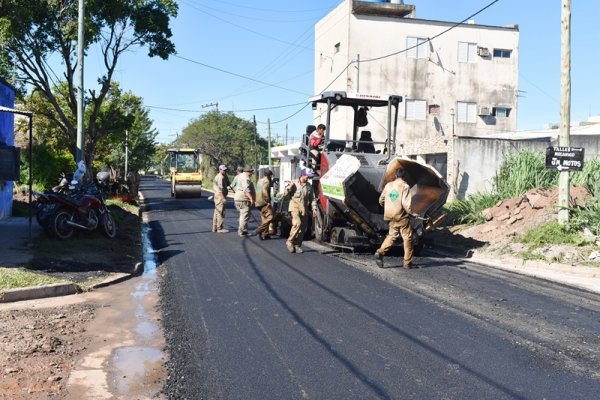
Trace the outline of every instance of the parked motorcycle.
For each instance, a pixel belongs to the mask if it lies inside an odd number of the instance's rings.
[[[58,203],[55,199],[55,195],[69,195],[71,191],[69,188],[72,178],[72,174],[68,174],[62,173],[58,185],[52,187],[51,192],[46,193],[32,192],[36,199],[33,205],[36,210],[35,216],[38,223],[50,236],[52,233],[49,227],[49,223],[58,207]]]
[[[49,222],[49,228],[52,234],[60,239],[67,239],[71,237],[75,229],[90,231],[100,228],[107,237],[112,238],[116,237],[116,225],[112,216],[106,205],[103,194],[94,183],[86,185],[81,185],[77,192],[67,196],[57,195],[49,195],[58,206],[56,211]]]

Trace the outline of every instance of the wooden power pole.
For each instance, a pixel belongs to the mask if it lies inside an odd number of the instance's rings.
[[[571,51],[570,47],[571,37],[571,0],[562,0],[561,27],[561,102],[559,144],[560,147],[570,147],[570,118],[571,96],[571,80],[570,76],[571,66]],[[569,219],[569,214],[570,186],[569,177],[570,171],[559,171],[559,202],[558,220],[560,224],[566,224]]]

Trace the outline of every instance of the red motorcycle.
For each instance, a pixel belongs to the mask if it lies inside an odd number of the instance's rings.
[[[75,192],[69,195],[65,195],[51,194],[51,200],[57,205],[57,209],[49,222],[49,229],[53,235],[63,240],[71,237],[75,229],[90,231],[100,228],[107,237],[112,238],[116,237],[116,225],[105,203],[104,197],[102,193],[94,183],[82,187]]]
[[[70,195],[72,189],[69,189],[69,184],[72,178],[72,174],[64,174],[63,172],[57,186],[52,187],[51,192],[44,193],[32,192],[36,199],[33,204],[36,211],[36,219],[40,226],[45,230],[47,234],[51,235],[53,234],[50,228],[50,223],[59,205],[55,198],[58,196]]]

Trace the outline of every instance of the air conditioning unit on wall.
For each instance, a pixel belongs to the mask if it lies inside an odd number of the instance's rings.
[[[489,57],[492,55],[487,47],[478,47],[477,50],[477,54],[482,57]]]
[[[478,110],[478,115],[481,116],[489,116],[491,113],[490,107],[480,106]]]

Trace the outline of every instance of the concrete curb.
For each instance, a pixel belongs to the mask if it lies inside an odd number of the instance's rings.
[[[71,283],[65,284],[54,284],[41,286],[29,287],[0,291],[0,303],[5,303],[45,298],[71,295],[84,292],[77,284]],[[133,277],[141,275],[144,269],[143,263],[139,262],[135,264],[134,272],[130,273],[116,273],[110,276],[101,282],[90,287],[91,290],[105,287],[125,281]]]
[[[579,265],[575,266],[566,264],[550,263],[533,260],[524,260],[516,257],[495,255],[490,255],[472,250],[463,251],[463,250],[437,244],[435,248],[430,250],[435,253],[446,256],[461,257],[474,263],[518,274],[532,277],[594,293],[600,294],[600,268]]]
[[[29,287],[9,290],[0,292],[0,303],[4,303],[52,297],[71,295],[81,292],[80,288],[75,284],[69,283],[71,284],[55,284],[43,286]]]
[[[138,276],[142,274],[144,269],[143,267],[143,263],[139,262],[135,264],[134,272],[130,273],[116,273],[103,281],[99,283],[92,286],[91,287],[92,290],[109,286],[115,284],[123,282],[133,277]]]

